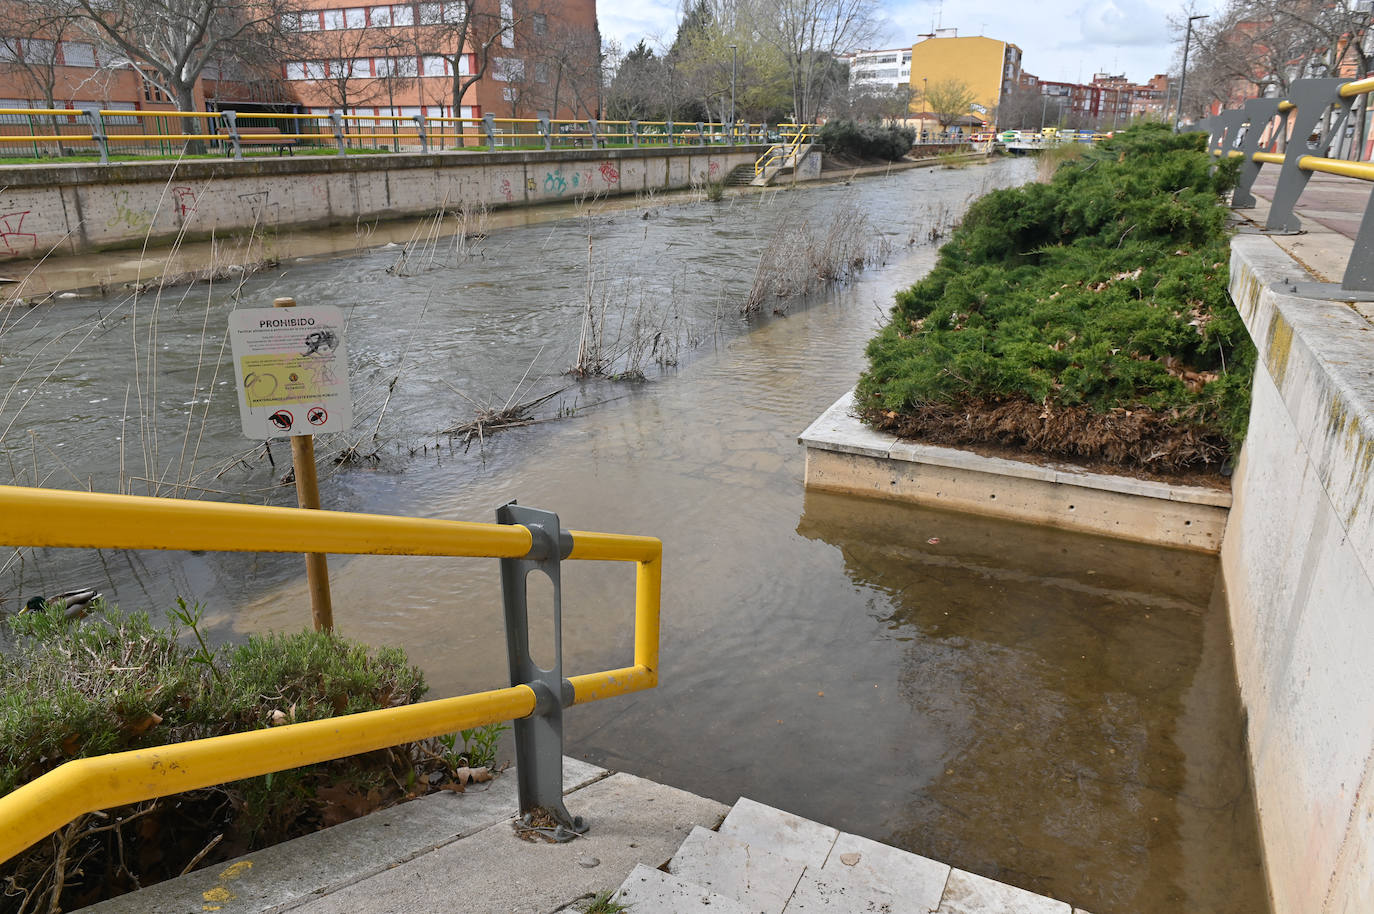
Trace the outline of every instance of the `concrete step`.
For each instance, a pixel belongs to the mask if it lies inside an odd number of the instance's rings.
[[[751,914],[782,914],[806,868],[804,863],[749,844],[735,837],[698,827],[693,829],[668,865],[669,872],[677,877],[738,901]]]
[[[732,899],[722,896],[672,875],[640,864],[635,867],[615,895],[613,899],[637,912],[657,914],[690,914],[707,910],[713,914],[747,914],[747,909]]]
[[[620,900],[651,890],[666,892],[665,899],[707,900],[704,907],[670,907],[656,895],[640,911],[716,910],[712,896],[727,898],[749,914],[852,914],[859,911],[886,914],[1088,914],[1064,902],[1041,896],[791,814],[742,797],[726,816],[717,833],[695,827],[667,865],[668,873],[650,877],[638,871],[621,888]]]

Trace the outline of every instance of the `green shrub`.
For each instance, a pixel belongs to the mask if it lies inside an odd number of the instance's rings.
[[[69,760],[402,705],[418,701],[428,689],[422,674],[399,649],[371,648],[327,632],[253,635],[243,644],[211,650],[199,635],[199,612],[182,604],[166,626],[155,626],[146,615],[99,607],[85,620],[67,619],[60,605],[7,620],[12,649],[0,657],[0,788],[5,794]],[[459,776],[458,765],[478,764],[476,751],[494,761],[494,728],[481,728],[454,738],[401,746],[113,810],[104,818],[84,817],[0,867],[7,900],[52,892],[54,878],[64,884],[61,895],[68,909],[175,875],[218,833],[224,838],[202,862],[210,863],[370,811]],[[129,827],[106,827],[123,819]]]
[[[1114,427],[1140,439],[1099,448],[1074,437],[1072,427],[1053,434],[1009,421],[968,434],[967,443],[1031,444],[1052,453],[1110,459],[1171,469],[1222,459],[1244,439],[1254,349],[1227,292],[1227,213],[1219,198],[1234,179],[1234,167],[1214,169],[1199,137],[1139,127],[1109,141],[1080,160],[1063,163],[1051,182],[992,192],[973,205],[927,277],[898,296],[891,321],[868,346],[869,365],[857,389],[864,418],[879,427],[919,434],[923,426],[947,425],[951,408],[986,410],[1017,403],[1043,420],[1067,410],[1080,427],[1085,416],[1116,415]],[[1170,442],[1181,434],[1189,444],[1172,453]]]
[[[875,124],[859,123],[849,120],[833,120],[823,124],[816,137],[824,152],[864,158],[879,158],[891,161],[897,161],[910,152],[915,140],[915,130],[905,127],[887,127]]]

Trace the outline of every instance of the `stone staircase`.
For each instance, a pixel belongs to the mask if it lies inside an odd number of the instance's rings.
[[[754,178],[754,166],[751,162],[734,167],[726,177],[724,183],[728,186],[747,186],[751,184]]]
[[[706,911],[715,914],[964,914],[1086,914],[1061,901],[1034,894],[778,810],[741,797],[716,832],[695,826],[666,866],[666,872],[639,863],[624,881],[613,899],[627,906],[632,914],[686,914]]]

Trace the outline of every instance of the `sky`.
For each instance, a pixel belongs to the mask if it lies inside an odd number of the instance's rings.
[[[942,28],[957,28],[959,36],[982,35],[1016,44],[1023,50],[1023,69],[1051,81],[1088,82],[1097,71],[1124,75],[1133,82],[1144,82],[1157,73],[1166,72],[1180,44],[1167,20],[1180,15],[1181,0],[949,0],[880,0],[886,19],[885,40],[875,47],[911,46],[938,22]],[[679,3],[674,0],[596,0],[603,40],[615,39],[628,49],[644,37],[670,43],[675,33]]]

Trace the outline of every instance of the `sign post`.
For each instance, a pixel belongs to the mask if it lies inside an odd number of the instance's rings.
[[[313,433],[344,430],[351,425],[352,402],[349,388],[341,311],[333,306],[313,306],[297,309],[294,298],[276,298],[273,309],[238,309],[230,315],[231,342],[240,396],[240,412],[245,435],[252,438],[291,436],[294,478],[300,508],[320,509],[320,502],[313,442]],[[326,555],[306,554],[307,579],[315,630],[332,630],[333,624]],[[295,309],[289,318],[274,309]]]

